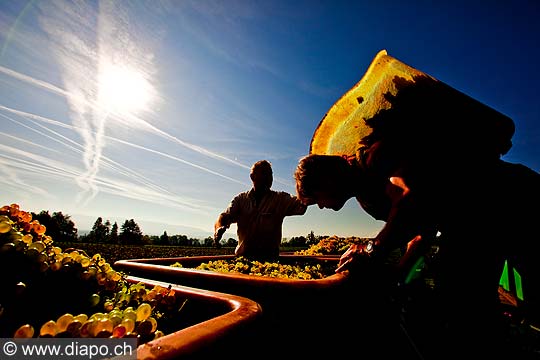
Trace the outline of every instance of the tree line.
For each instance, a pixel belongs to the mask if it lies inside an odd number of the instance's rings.
[[[101,216],[97,218],[89,233],[79,236],[75,223],[72,221],[70,216],[59,211],[51,213],[47,210],[43,210],[39,213],[32,212],[32,218],[37,220],[46,227],[46,234],[52,237],[53,241],[64,242],[99,243],[129,245],[151,245],[200,246],[213,246],[213,240],[210,236],[204,239],[191,238],[185,235],[168,235],[165,230],[161,236],[153,235],[145,235],[138,224],[132,219],[126,219],[120,227],[117,222],[111,223],[109,219],[104,220]],[[312,231],[306,236],[299,236],[288,239],[284,238],[282,241],[282,246],[299,247],[309,246],[316,243],[322,238],[328,236],[316,236]],[[221,240],[222,246],[235,247],[237,244],[237,240],[233,238]]]

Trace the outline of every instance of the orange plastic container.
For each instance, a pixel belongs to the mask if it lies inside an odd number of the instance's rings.
[[[130,274],[191,287],[232,294],[253,300],[262,307],[262,315],[249,335],[240,337],[237,351],[222,353],[236,358],[273,357],[299,358],[348,357],[351,353],[351,343],[355,346],[354,354],[367,358],[401,356],[417,357],[399,321],[399,317],[385,286],[386,282],[376,272],[368,271],[352,276],[348,273],[335,273],[323,279],[306,280],[277,278],[194,269],[197,265],[211,260],[232,259],[233,255],[209,256],[118,260],[113,266],[118,270]],[[303,262],[324,264],[337,267],[339,256],[316,256],[280,255],[276,261],[283,263]],[[397,346],[381,347],[380,340],[393,342]],[[180,262],[184,267],[171,267],[176,262]]]
[[[240,345],[241,339],[249,338],[249,335],[256,326],[262,310],[259,304],[252,300],[234,295],[187,287],[179,285],[171,285],[176,296],[188,300],[182,309],[182,323],[178,323],[178,330],[157,339],[138,346],[137,351],[137,359],[154,359],[159,360],[180,358],[185,359],[202,359],[212,355],[231,353]],[[150,287],[157,285],[168,287],[170,283],[147,279],[133,276],[128,276],[128,282],[135,283],[141,282]]]
[[[278,347],[287,343],[267,341],[277,335],[290,332],[295,341],[287,347],[286,351],[290,353],[296,344],[301,354],[305,355],[308,350],[304,343],[310,340],[310,329],[317,329],[319,335],[328,338],[341,320],[346,301],[351,298],[347,295],[348,289],[348,273],[336,273],[325,278],[309,280],[277,278],[236,273],[227,273],[195,269],[200,263],[216,260],[233,259],[234,255],[223,255],[219,256],[207,256],[121,260],[114,264],[115,269],[131,275],[207,290],[232,294],[250,299],[261,305],[262,311],[259,332],[260,336],[252,345],[260,349],[265,347],[265,352],[280,351]],[[336,268],[340,258],[333,256],[309,256],[281,255],[276,261],[285,264],[299,262],[315,264],[319,263]],[[183,267],[171,267],[176,262],[181,263]]]

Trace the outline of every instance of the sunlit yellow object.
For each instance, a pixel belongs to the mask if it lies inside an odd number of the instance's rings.
[[[472,153],[479,152],[483,154],[500,156],[508,151],[511,146],[511,138],[514,132],[514,123],[510,118],[427,74],[403,63],[387,54],[386,50],[381,50],[375,57],[363,77],[332,106],[320,122],[313,135],[310,147],[311,154],[357,156],[363,147],[367,147],[365,138],[373,133],[373,124],[380,125],[380,112],[386,112],[384,121],[399,129],[392,134],[395,138],[404,137],[419,133],[414,140],[428,140],[435,145],[440,137],[445,141],[444,145],[458,149],[464,148]],[[382,129],[381,133],[388,134],[387,129]]]

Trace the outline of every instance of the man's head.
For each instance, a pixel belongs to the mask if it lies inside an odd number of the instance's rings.
[[[273,181],[273,173],[271,163],[266,160],[261,160],[254,163],[251,168],[250,175],[253,185],[256,192],[269,190],[271,188]]]
[[[296,182],[296,187],[297,197],[306,205],[318,204],[319,208],[329,208],[336,211],[341,209],[345,203],[352,195],[350,184],[352,175],[349,164],[346,159],[340,156],[326,155],[316,155],[312,154],[301,159],[298,164],[294,175]]]

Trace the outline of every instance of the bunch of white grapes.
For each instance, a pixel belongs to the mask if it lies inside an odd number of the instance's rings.
[[[108,262],[99,254],[88,256],[83,250],[71,249],[64,250],[54,245],[52,237],[46,235],[46,227],[32,219],[31,213],[19,209],[17,203],[0,207],[0,290],[0,337],[30,338],[37,337],[137,337],[142,343],[164,335],[158,328],[158,321],[168,311],[177,310],[183,300],[176,296],[174,290],[158,286],[150,288],[141,283],[128,283],[124,274],[114,270]]]

